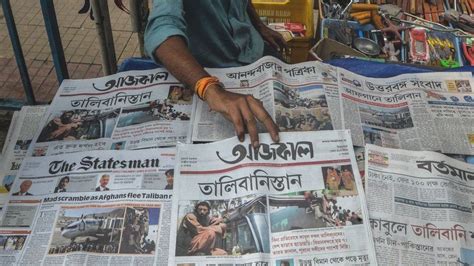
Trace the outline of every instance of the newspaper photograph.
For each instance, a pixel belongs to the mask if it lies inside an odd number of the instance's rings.
[[[305,131],[330,130],[340,128],[340,117],[334,117],[333,113],[338,114],[339,102],[332,103],[332,98],[337,96],[337,71],[335,67],[318,62],[311,62],[289,65],[275,58],[267,56],[260,59],[254,63],[247,66],[221,69],[206,69],[210,74],[218,77],[223,84],[225,89],[237,93],[251,95],[260,100],[267,111],[272,117],[282,132],[289,131]],[[213,141],[235,136],[233,125],[218,113],[211,111],[207,104],[196,97],[195,100],[197,104],[193,119],[193,141]],[[264,132],[264,128],[259,126],[259,132]]]
[[[382,93],[362,90],[348,83],[341,83],[340,90],[341,107],[344,129],[350,129],[354,145],[361,146],[368,144],[373,144],[385,147],[415,150],[427,150],[440,151],[444,153],[463,154],[470,155],[474,154],[474,145],[472,144],[474,128],[474,116],[472,112],[474,105],[474,93],[455,93],[439,91],[416,89],[410,89],[393,92],[386,92]]]
[[[171,207],[171,195],[174,180],[175,148],[136,150],[80,152],[63,155],[25,158],[11,189],[0,224],[0,239],[5,239],[4,243],[24,241],[15,252],[11,251],[0,252],[0,261],[9,261],[21,264],[122,264],[142,264],[167,265],[167,260],[164,254],[168,254],[169,234],[169,223]]]
[[[20,111],[14,125],[11,129],[11,134],[9,144],[5,149],[5,155],[3,164],[3,168],[0,169],[0,175],[2,180],[0,186],[0,207],[1,209],[7,199],[7,198],[22,162],[25,157],[30,144],[35,134],[39,127],[40,120],[41,120],[48,107],[49,106],[25,106]]]
[[[121,265],[168,265],[167,254],[168,250],[171,203],[171,190],[124,190],[97,192],[52,194],[45,196],[37,203],[35,212],[29,213],[31,224],[28,228],[10,228],[6,230],[0,227],[0,259],[2,263],[25,265]]]
[[[175,145],[178,141],[185,142],[190,141],[191,115],[193,107],[193,92],[189,89],[184,87],[164,69],[154,69],[154,70],[122,72],[114,75],[99,78],[78,80],[64,80],[54,98],[48,111],[41,121],[41,125],[28,152],[28,156],[39,156],[54,155],[89,150],[115,150],[124,149],[128,150]]]
[[[22,196],[40,196],[54,193],[104,191],[144,189],[169,190],[173,189],[175,158],[176,148],[161,148],[157,149],[134,150],[128,151],[101,151],[73,153],[66,156],[62,155],[39,157],[28,157],[24,160],[17,178],[11,187],[11,195],[13,199]]]
[[[474,228],[472,211],[474,207],[474,166],[435,152],[427,151],[411,151],[379,147],[367,144],[366,149],[366,193],[370,219],[376,250],[378,263],[382,265],[474,265]]]
[[[281,132],[279,143],[273,143],[268,134],[260,134],[260,146],[255,150],[248,139],[244,142],[239,142],[236,137],[208,144],[179,144],[171,221],[169,255],[172,265],[221,265],[228,264],[249,265],[376,265],[375,257],[367,213],[364,193],[352,147],[349,131],[319,131],[315,132]]]

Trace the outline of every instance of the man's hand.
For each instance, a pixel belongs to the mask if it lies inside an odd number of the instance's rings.
[[[252,23],[255,28],[260,34],[264,40],[269,43],[272,47],[281,52],[284,48],[288,48],[287,44],[283,37],[277,32],[269,28],[262,22],[253,5],[252,1],[248,1],[247,12]]]
[[[279,141],[278,128],[271,117],[264,108],[262,102],[249,95],[242,95],[226,91],[218,85],[211,85],[207,90],[204,97],[211,110],[219,112],[227,119],[233,123],[237,135],[240,141],[244,141],[244,135],[246,131],[249,133],[251,142],[254,148],[259,147],[259,142],[257,128],[257,120],[264,124],[265,127],[270,134],[273,141],[277,142]]]
[[[258,27],[258,30],[263,39],[267,42],[274,48],[279,51],[282,51],[283,49],[287,49],[288,47],[287,43],[280,33],[277,32],[267,27],[267,26],[263,24]]]

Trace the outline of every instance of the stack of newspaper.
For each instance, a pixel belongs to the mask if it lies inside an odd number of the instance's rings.
[[[311,62],[289,65],[271,57],[265,57],[249,66],[223,69],[207,69],[210,74],[218,77],[228,90],[242,94],[250,94],[261,100],[282,132],[279,143],[274,143],[260,126],[261,145],[255,150],[247,139],[242,143],[235,138],[232,124],[213,111],[165,70],[131,71],[96,79],[63,81],[50,106],[25,107],[15,115],[3,153],[2,182],[0,192],[0,264],[113,264],[186,265],[335,265],[418,264],[441,265],[474,262],[474,227],[472,212],[474,208],[474,167],[459,160],[474,155],[474,82],[471,72],[407,74],[385,79],[368,78],[319,62]],[[453,158],[436,152],[458,155]]]

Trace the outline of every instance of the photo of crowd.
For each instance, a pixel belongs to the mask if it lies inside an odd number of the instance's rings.
[[[124,222],[124,216],[125,212],[124,208],[74,208],[70,209],[64,208],[59,211],[59,215],[53,230],[52,240],[49,246],[48,254],[59,254],[82,251],[83,252],[106,253],[117,253],[119,248],[120,238]]]
[[[324,194],[325,203],[324,207],[327,220],[330,225],[334,227],[354,225],[363,224],[362,214],[359,202],[355,200],[351,197],[333,197],[323,192]]]
[[[126,207],[124,228],[121,240],[119,253],[124,254],[154,254],[156,243],[158,236],[158,227],[160,212],[160,208],[156,208]]]
[[[68,185],[70,181],[70,177],[69,176],[65,176],[61,178],[60,179],[57,185],[54,190],[54,193],[58,193],[67,192],[67,185]]]
[[[171,99],[160,99],[149,102],[122,109],[122,114],[121,114],[118,122],[117,127],[123,127],[135,125],[145,123],[152,121],[170,121],[177,120],[186,121],[190,120],[191,105],[183,104],[173,104]]]
[[[120,110],[118,109],[112,111],[104,112],[100,110],[79,110],[70,110],[55,114],[42,130],[38,138],[37,142],[46,142],[64,140],[91,140],[101,138],[107,138],[111,136],[117,118]]]
[[[350,196],[357,195],[357,191],[353,171],[351,165],[344,165],[341,166],[322,167],[322,172],[326,190],[332,194],[336,196]]]
[[[178,227],[176,245],[176,256],[211,256],[242,255],[262,252],[266,253],[270,252],[269,235],[269,230],[267,220],[267,212],[266,197],[262,196],[247,196],[229,200],[195,201],[183,201],[179,203],[178,216]]]
[[[17,251],[22,250],[26,241],[27,236],[25,235],[0,235],[0,251]]]
[[[274,94],[276,113],[275,120],[281,131],[304,131],[327,130],[332,130],[333,128],[323,86],[315,85],[305,87],[293,88],[288,87],[278,82],[274,82]]]
[[[408,106],[397,108],[385,108],[373,106],[360,105],[359,110],[361,119],[361,123],[367,125],[393,129],[401,129],[410,128],[414,127],[413,121]]]
[[[360,206],[350,197],[335,197],[327,190],[313,190],[311,191],[302,191],[269,197],[270,209],[271,232],[274,233],[305,229],[333,227],[338,226],[344,226],[362,223]]]

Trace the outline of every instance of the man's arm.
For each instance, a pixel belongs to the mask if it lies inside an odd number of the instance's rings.
[[[247,8],[247,12],[251,21],[253,25],[260,34],[264,40],[270,44],[274,48],[279,51],[283,50],[284,48],[288,48],[287,44],[283,37],[277,32],[269,28],[262,22],[251,1],[249,0]]]
[[[204,98],[211,110],[219,112],[227,119],[233,123],[237,135],[240,141],[244,141],[244,135],[246,131],[249,133],[252,144],[256,147],[259,145],[256,120],[262,122],[272,137],[273,141],[279,142],[278,128],[259,100],[250,95],[244,95],[228,92],[218,85],[211,85],[206,92]],[[187,47],[185,42],[181,36],[172,36],[167,39],[156,49],[154,54],[171,74],[188,87],[193,89],[198,80],[209,75],[191,54]]]

